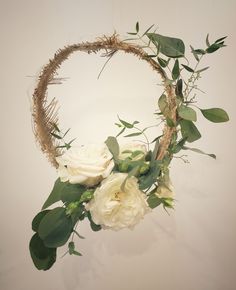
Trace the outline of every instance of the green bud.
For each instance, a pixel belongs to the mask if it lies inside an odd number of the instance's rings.
[[[168,198],[162,198],[163,206],[169,208],[174,208],[174,199],[170,197]]]
[[[73,202],[69,203],[69,204],[66,209],[66,215],[70,215],[73,214],[73,213],[77,208],[79,204],[78,200],[77,202]]]
[[[128,172],[129,164],[128,162],[120,162],[118,166],[119,171],[122,172]]]
[[[83,193],[80,199],[80,202],[88,201],[92,199],[94,194],[94,190],[87,190],[84,192]]]
[[[140,170],[140,174],[146,174],[150,168],[150,166],[149,162],[145,162],[141,167]]]

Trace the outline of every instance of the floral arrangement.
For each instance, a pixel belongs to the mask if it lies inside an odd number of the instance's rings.
[[[200,150],[186,145],[199,139],[201,135],[195,124],[197,120],[197,114],[195,108],[208,120],[216,123],[229,121],[227,113],[221,108],[202,109],[196,106],[197,92],[201,91],[196,84],[202,74],[209,67],[199,67],[203,57],[213,53],[225,46],[224,41],[226,37],[222,37],[211,43],[207,34],[205,48],[197,49],[190,46],[195,64],[191,65],[185,54],[185,44],[181,39],[165,36],[152,32],[153,26],[141,33],[137,22],[135,32],[130,32],[131,38],[123,40],[119,40],[118,36],[103,37],[94,42],[87,42],[68,46],[58,51],[41,72],[33,97],[33,113],[35,137],[40,144],[43,152],[47,154],[49,160],[57,169],[58,177],[50,194],[39,213],[33,218],[32,227],[34,234],[29,245],[31,257],[37,269],[42,270],[48,270],[56,261],[57,248],[67,244],[68,248],[66,254],[82,256],[80,252],[76,249],[74,240],[76,236],[83,239],[78,230],[79,225],[83,220],[88,219],[92,230],[110,229],[116,231],[126,228],[133,229],[144,217],[148,213],[161,204],[165,210],[174,208],[174,195],[173,188],[169,175],[169,169],[171,161],[175,157],[185,160],[183,156],[178,156],[178,152],[190,150],[202,154],[206,154]],[[120,128],[117,137],[109,136],[104,143],[81,146],[72,146],[73,140],[65,142],[68,130],[64,133],[59,129],[57,113],[57,101],[54,99],[47,105],[47,86],[61,81],[56,75],[57,68],[75,51],[84,51],[88,53],[95,53],[100,50],[105,50],[105,55],[109,60],[119,51],[130,53],[147,62],[162,78],[163,92],[158,100],[155,115],[160,124],[164,124],[163,133],[150,142],[146,134],[149,128],[140,129],[138,121],[128,122],[120,118],[116,125]],[[118,137],[128,131],[131,131],[123,137],[143,137],[144,141],[132,141],[125,144],[118,143]],[[62,202],[57,207],[51,208],[56,202]],[[216,158],[215,154],[207,154],[211,157]]]

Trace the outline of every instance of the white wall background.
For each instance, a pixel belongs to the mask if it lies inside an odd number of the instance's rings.
[[[1,37],[0,56],[0,96],[1,100],[0,115],[1,148],[0,153],[1,167],[0,222],[1,230],[0,253],[0,290],[27,290],[36,289],[53,290],[76,289],[91,290],[95,289],[164,290],[235,290],[236,258],[235,161],[235,105],[235,43],[235,21],[236,2],[232,0],[188,0],[170,1],[148,0],[144,1],[104,0],[83,1],[77,0],[20,0],[0,0],[0,33]],[[33,267],[28,250],[28,243],[32,235],[30,223],[49,193],[57,174],[36,146],[31,128],[30,98],[35,82],[34,78],[28,77],[35,75],[57,49],[67,44],[93,39],[104,34],[112,34],[114,30],[123,36],[132,28],[138,19],[143,29],[155,23],[161,34],[180,37],[188,44],[199,46],[204,43],[206,34],[210,33],[212,39],[226,35],[228,47],[209,57],[206,63],[212,66],[200,83],[207,94],[198,96],[203,107],[225,107],[231,118],[230,123],[214,125],[199,117],[199,127],[203,137],[195,146],[217,154],[217,161],[193,153],[189,155],[190,165],[175,159],[172,166],[172,177],[178,201],[175,210],[169,216],[160,208],[150,214],[133,231],[125,230],[117,233],[105,231],[93,234],[86,223],[81,224],[80,233],[87,238],[77,242],[78,249],[85,255],[81,258],[71,257],[60,258],[49,272],[40,272]],[[64,128],[72,127],[72,136],[77,136],[80,144],[102,139],[117,132],[113,124],[117,113],[127,119],[137,119],[146,125],[154,121],[152,116],[158,96],[161,92],[157,84],[159,80],[149,67],[132,57],[121,54],[115,57],[107,67],[99,81],[95,78],[105,60],[98,57],[81,54],[70,59],[60,71],[60,76],[71,77],[66,83],[50,93],[59,97],[62,106],[61,123]]]

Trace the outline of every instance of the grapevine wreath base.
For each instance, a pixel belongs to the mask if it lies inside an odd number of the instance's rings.
[[[194,107],[198,109],[207,120],[214,122],[224,122],[229,120],[227,113],[219,108],[201,109],[196,106],[196,92],[201,92],[196,84],[202,73],[209,67],[198,68],[201,59],[224,46],[224,36],[212,43],[206,37],[206,49],[194,49],[191,45],[191,51],[196,65],[191,67],[186,57],[184,42],[180,39],[161,35],[151,31],[153,26],[140,35],[138,22],[134,32],[129,33],[132,38],[121,40],[116,33],[110,37],[105,36],[94,41],[70,45],[60,49],[43,69],[39,77],[33,96],[33,116],[35,137],[51,164],[57,169],[58,177],[51,192],[42,209],[34,218],[32,222],[32,228],[35,233],[30,242],[30,253],[35,266],[40,270],[49,270],[56,260],[57,248],[68,244],[67,252],[71,255],[82,255],[75,248],[74,237],[84,238],[78,233],[77,226],[85,219],[89,220],[92,230],[111,229],[117,231],[124,228],[133,228],[146,214],[159,205],[163,205],[164,209],[173,208],[174,204],[173,189],[169,176],[169,167],[173,157],[183,158],[177,155],[181,150],[191,150],[202,154],[206,153],[196,148],[191,148],[185,145],[199,139],[201,135],[194,123],[198,120]],[[138,121],[128,122],[120,118],[116,124],[119,128],[119,132],[116,137],[110,135],[105,142],[100,144],[90,144],[83,146],[72,146],[73,140],[66,142],[68,130],[64,133],[60,128],[58,118],[58,103],[55,98],[48,104],[47,93],[48,85],[58,83],[57,72],[63,62],[76,51],[85,52],[89,54],[102,51],[108,60],[119,51],[131,54],[146,62],[162,78],[163,92],[159,99],[155,114],[157,120],[161,120],[164,126],[162,134],[149,143],[146,132],[148,128],[140,129]],[[146,141],[133,141],[126,144],[119,144],[116,138],[128,131],[131,132],[123,137],[135,137],[139,136]],[[62,201],[62,206],[50,208],[55,202]],[[214,154],[206,154],[212,157],[216,158]]]

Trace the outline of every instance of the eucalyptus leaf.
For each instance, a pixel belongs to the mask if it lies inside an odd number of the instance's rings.
[[[92,219],[90,212],[89,213],[88,211],[87,216],[90,222],[90,226],[92,230],[96,232],[96,231],[100,231],[102,229],[101,225],[99,225],[95,224],[93,220]]]
[[[127,176],[121,185],[121,190],[124,191],[125,191],[125,186],[128,179],[133,176],[137,176],[139,174],[140,170],[141,164],[138,163],[140,162],[135,163],[137,162],[133,162],[134,165],[130,171],[129,171]]]
[[[31,257],[35,266],[38,270],[46,270],[50,269],[55,262],[56,260],[56,248],[46,248],[43,242],[40,238],[38,234],[39,233],[35,233],[31,239],[29,245],[29,246]]]
[[[194,49],[194,52],[198,55],[202,55],[206,54],[206,51],[202,49]]]
[[[58,178],[55,182],[54,186],[49,196],[45,202],[42,208],[43,209],[44,209],[48,207],[56,202],[60,201],[63,190],[66,185],[66,183],[60,181],[60,178]]]
[[[182,149],[186,150],[190,150],[196,153],[203,154],[203,155],[207,155],[215,159],[216,159],[216,155],[214,154],[205,153],[205,152],[197,148],[190,148],[185,146],[184,145]]]
[[[180,73],[179,64],[178,58],[177,60],[176,58],[173,69],[172,70],[172,76],[173,80],[175,80],[179,77]]]
[[[185,138],[183,138],[175,145],[173,147],[171,151],[173,154],[176,154],[180,152],[181,150],[182,149],[183,149],[185,142],[186,144],[187,138],[186,136]]]
[[[145,35],[153,28],[154,24],[152,25],[143,33],[142,37]]]
[[[49,210],[45,210],[40,212],[34,217],[34,218],[32,222],[32,230],[36,232],[38,231],[38,228],[41,221],[44,216],[49,212],[51,211]]]
[[[69,238],[71,234],[73,228],[72,227],[72,219],[66,215],[66,211],[65,208],[57,207],[45,215],[41,221],[38,230],[39,236],[43,241],[45,246],[51,248],[56,248],[61,246],[65,244]]]
[[[75,245],[73,241],[69,242],[68,246],[69,254],[72,255],[75,249]]]
[[[84,237],[77,232],[79,231],[74,230],[73,231],[77,236],[78,237],[81,239],[85,239],[85,237]]]
[[[180,123],[181,129],[181,133],[183,138],[187,138],[186,141],[191,143],[201,138],[201,135],[197,128],[192,121],[186,120],[181,120]]]
[[[177,82],[175,89],[175,93],[177,97],[180,97],[180,99],[183,99],[183,91],[182,93],[183,89],[183,80],[181,79],[180,78]]]
[[[218,43],[214,43],[206,49],[207,54],[208,53],[212,53],[216,51],[220,48],[224,46],[223,44]]]
[[[139,180],[139,188],[142,190],[148,189],[149,188],[156,182],[158,177],[160,173],[160,168],[161,162],[157,160],[155,160],[150,163],[150,168],[147,174],[140,177]]]
[[[208,69],[210,67],[208,66],[206,67],[205,67],[196,71],[196,73],[200,73]]]
[[[161,204],[162,202],[162,200],[158,197],[154,194],[156,193],[153,193],[148,197],[147,202],[148,204],[151,209],[155,208]]]
[[[126,127],[123,127],[120,132],[116,135],[116,138],[119,136],[125,131]]]
[[[112,136],[109,136],[105,142],[105,143],[107,146],[109,150],[113,156],[114,160],[118,160],[119,153],[120,149],[119,151],[119,145],[116,138]]]
[[[209,48],[210,44],[209,39],[209,34],[207,34],[206,40],[206,44]]]
[[[193,54],[193,55],[197,61],[198,62],[199,62],[199,58],[197,53],[196,53],[194,49],[190,44],[191,51]]]
[[[219,43],[223,41],[223,40],[227,38],[227,36],[223,37],[222,37],[216,40],[215,43]]]
[[[134,125],[126,121],[119,118],[119,115],[118,117],[119,121],[127,128],[133,128],[134,126]]]
[[[69,203],[80,200],[81,196],[86,189],[83,185],[77,184],[72,184],[68,182],[66,182],[61,194],[61,199],[63,203]]]
[[[61,140],[62,138],[62,137],[55,133],[51,132],[51,135],[57,139]]]
[[[204,117],[210,121],[216,123],[225,122],[229,121],[229,117],[226,111],[220,108],[213,108],[209,109],[200,109]]]
[[[172,119],[167,116],[166,118],[166,122],[168,126],[168,127],[172,128],[175,127],[175,123]]]
[[[184,43],[181,39],[169,37],[158,34],[152,33],[148,33],[147,35],[150,40],[158,47],[161,53],[168,57],[174,58],[183,57],[185,53],[185,47]]]
[[[186,120],[193,121],[197,121],[197,116],[195,110],[187,106],[183,105],[181,105],[178,109],[178,115],[182,118]]]
[[[167,116],[168,115],[170,111],[169,112],[169,108],[166,95],[164,94],[162,94],[159,99],[158,101],[158,105],[160,110],[164,116]]]
[[[143,132],[134,132],[136,133],[132,133],[124,136],[125,137],[132,137],[139,136],[143,134]]]
[[[168,61],[162,58],[158,57],[157,59],[159,64],[160,64],[160,66],[164,68],[168,65]]]
[[[195,70],[190,67],[186,65],[182,64],[182,65],[188,72],[192,72],[193,74],[194,71]]]

